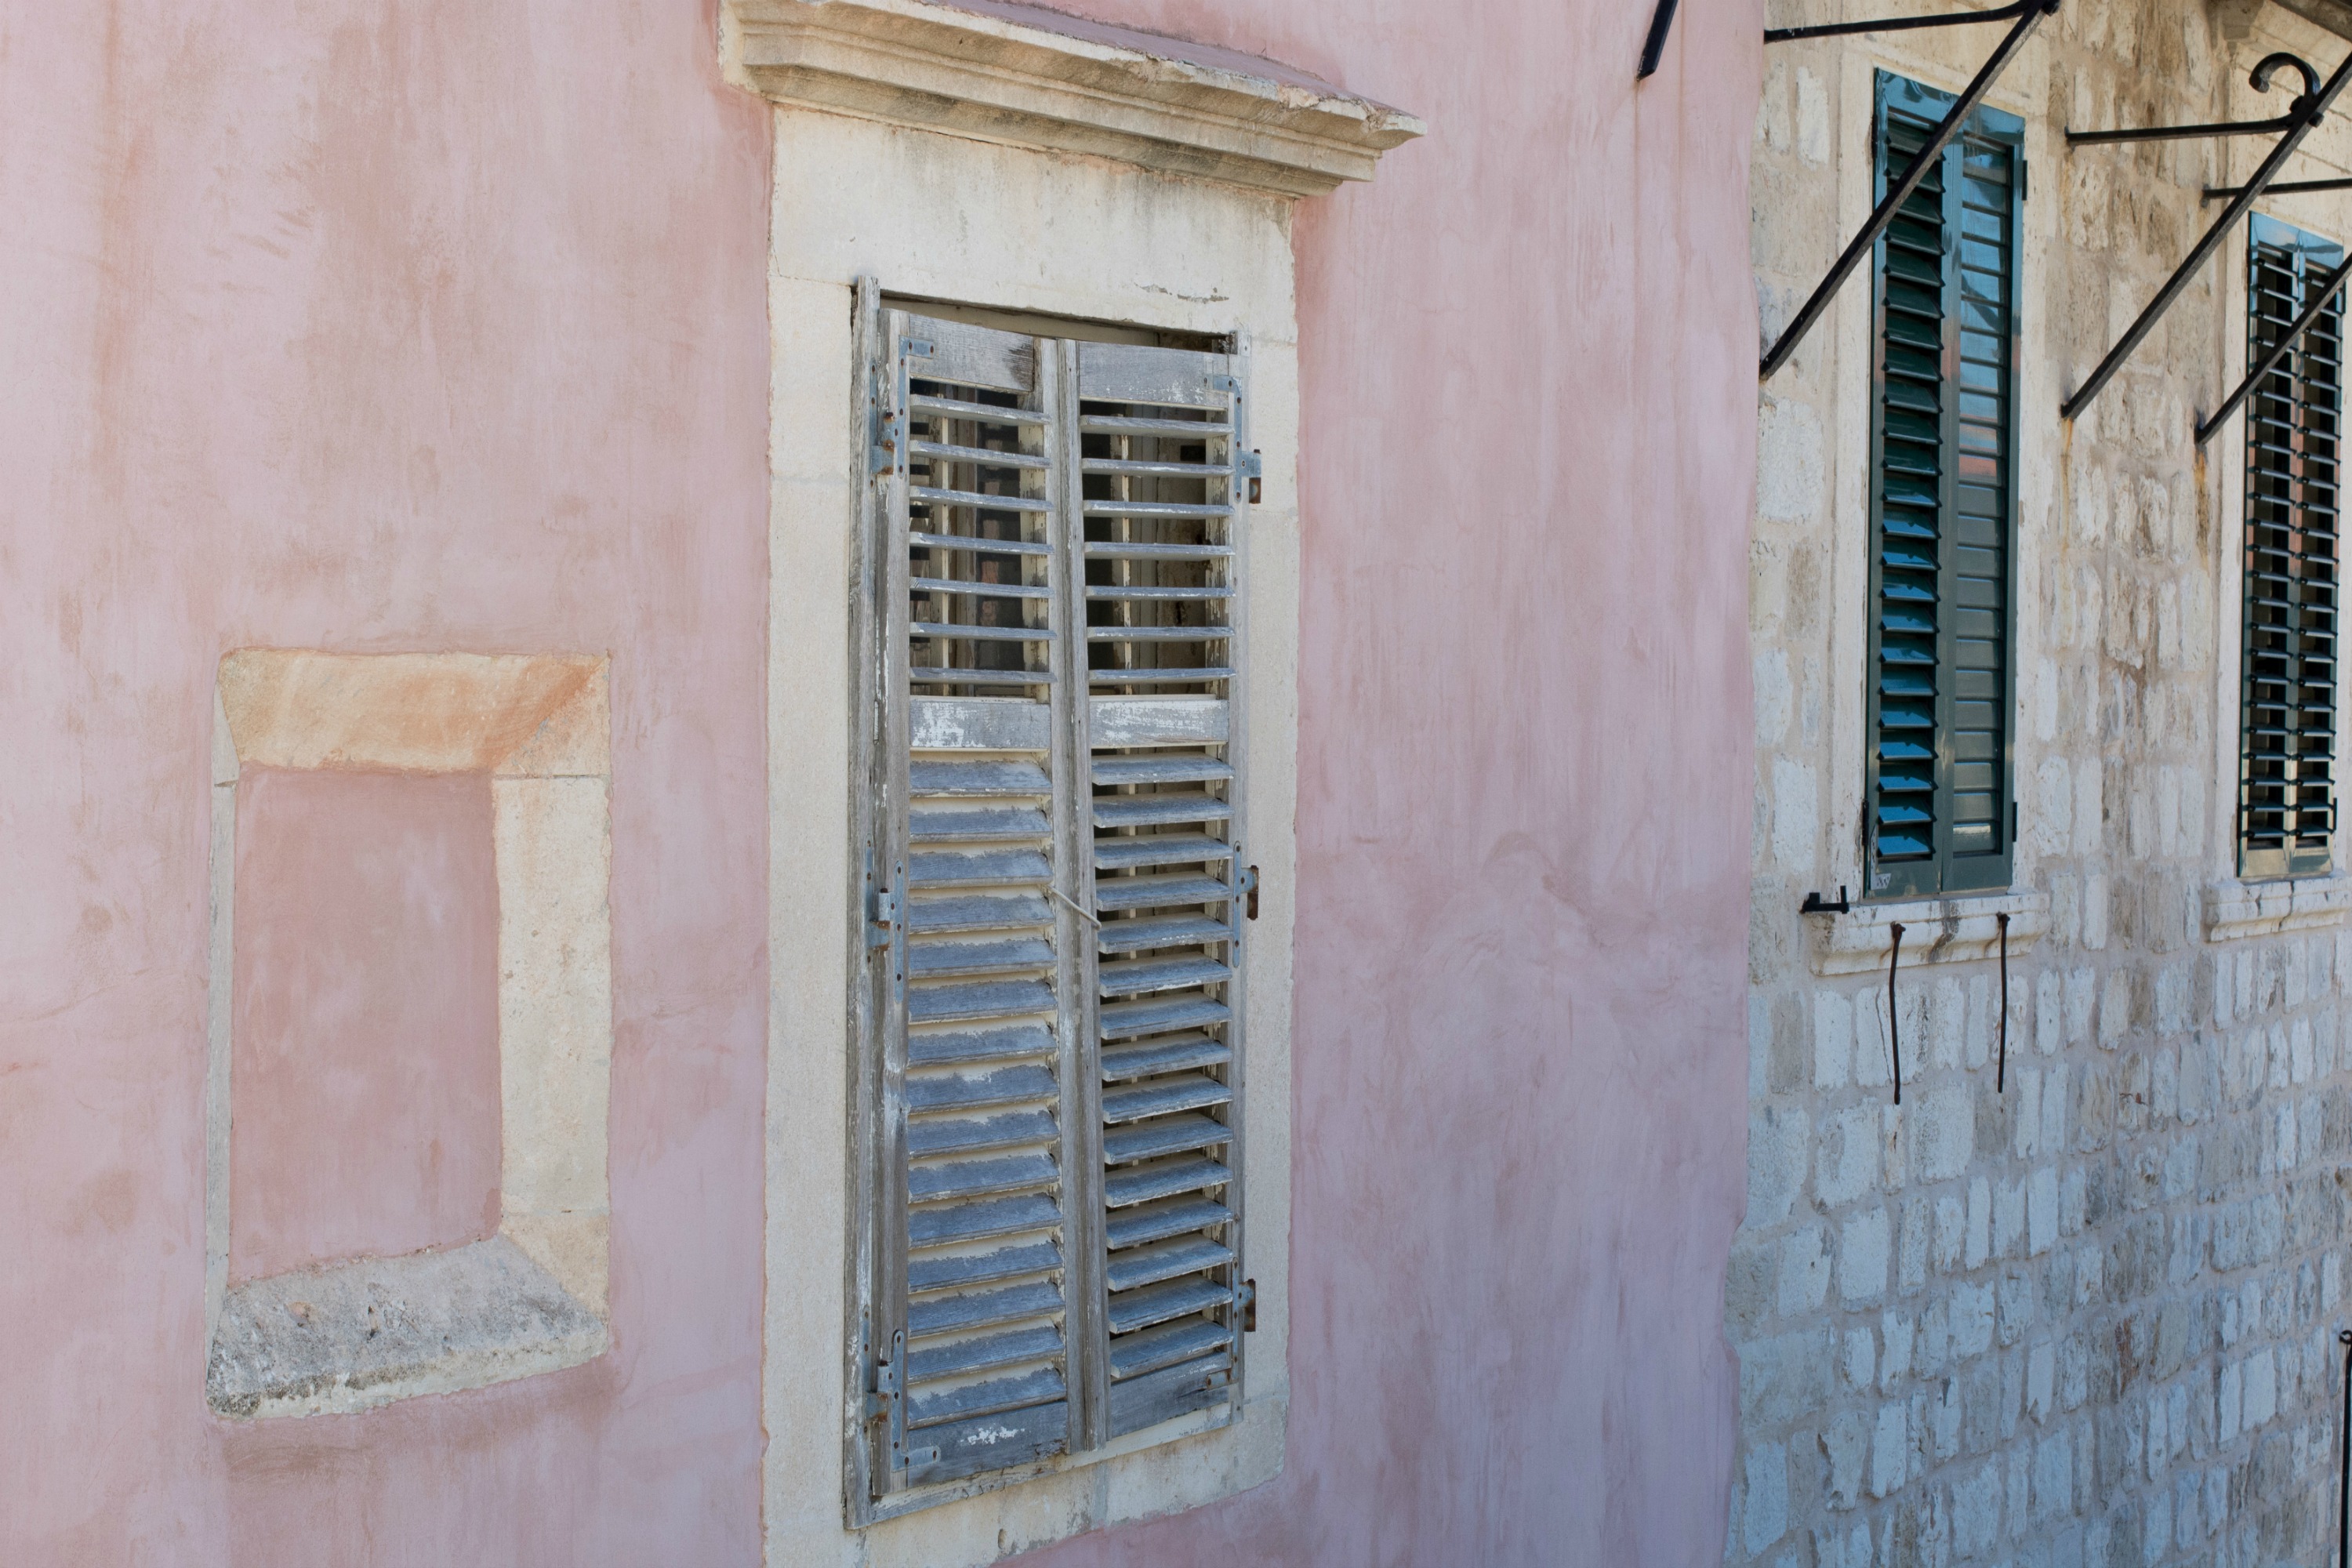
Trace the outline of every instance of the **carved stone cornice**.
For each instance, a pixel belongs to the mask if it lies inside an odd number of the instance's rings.
[[[733,62],[747,81],[774,101],[1015,146],[1104,156],[1160,172],[1208,178],[1286,196],[1325,195],[1344,181],[1369,179],[1381,153],[1426,132],[1421,120],[1263,58],[994,0],[728,0]]]

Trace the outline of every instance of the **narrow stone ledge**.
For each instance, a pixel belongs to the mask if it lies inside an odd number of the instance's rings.
[[[509,1239],[499,1237],[449,1251],[361,1260],[251,1281],[228,1289],[210,1348],[207,1400],[218,1415],[244,1418],[355,1412],[418,1394],[455,1392],[580,1364],[604,1352],[609,1341],[605,1325]]]
[[[2341,924],[2352,904],[2352,877],[2333,875],[2320,878],[2253,883],[2229,880],[2210,885],[2204,891],[2203,910],[2205,938],[2212,942]]]
[[[771,100],[1010,145],[1104,156],[1161,172],[1208,177],[1286,196],[1324,195],[1344,181],[1370,179],[1381,153],[1425,132],[1421,120],[1265,59],[1002,0],[728,0],[737,69]]]
[[[1809,916],[1811,967],[1821,976],[1855,973],[1884,968],[1894,945],[1893,926],[1905,926],[1901,962],[1906,965],[1975,962],[1995,957],[2000,950],[2000,915],[2008,914],[2007,952],[2014,959],[2032,948],[2048,930],[2052,898],[2045,892],[2032,890],[1859,904],[1846,914],[1826,912]]]

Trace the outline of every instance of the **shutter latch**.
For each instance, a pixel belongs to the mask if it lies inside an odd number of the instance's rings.
[[[1235,1304],[1242,1331],[1245,1333],[1255,1332],[1257,1328],[1256,1315],[1257,1300],[1254,1278],[1242,1281],[1235,1293]]]
[[[1237,466],[1237,473],[1246,479],[1246,499],[1251,505],[1260,504],[1262,500],[1262,455],[1258,450],[1254,449],[1240,455]]]
[[[900,918],[901,901],[899,892],[888,888],[877,888],[870,895],[866,942],[869,948],[887,947],[890,943]]]
[[[1239,880],[1237,889],[1243,897],[1244,917],[1255,921],[1259,916],[1259,901],[1258,897],[1260,883],[1259,868],[1255,864],[1245,868]]]

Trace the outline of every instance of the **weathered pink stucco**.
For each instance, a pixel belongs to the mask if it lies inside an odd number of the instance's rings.
[[[0,50],[0,1562],[89,1565],[744,1563],[757,1559],[765,807],[763,775],[767,111],[719,80],[711,5],[646,0],[487,5],[469,0],[115,0],[7,9]],[[613,699],[612,1354],[573,1371],[357,1415],[235,1425],[205,1405],[204,1157],[210,747],[215,666],[226,649],[264,647],[610,654]]]
[[[329,1261],[462,1245],[495,1234],[499,1220],[500,1085],[498,1027],[498,903],[488,774],[409,775],[246,768],[239,780],[236,856],[229,1278],[232,1283]]]
[[[758,1560],[764,871],[767,111],[719,79],[710,0],[110,1],[14,8],[0,27],[0,1560],[35,1564],[743,1564]],[[1723,1268],[1742,1201],[1750,747],[1744,607],[1755,399],[1746,168],[1761,7],[1686,5],[1660,76],[1632,80],[1649,5],[1630,0],[1083,0],[1088,14],[1276,58],[1427,117],[1433,133],[1385,159],[1376,183],[1299,207],[1305,541],[1300,834],[1297,932],[1292,1410],[1284,1476],[1242,1499],[1055,1548],[1051,1564],[1698,1564],[1721,1559],[1737,1372],[1720,1333]],[[224,1424],[202,1399],[208,752],[219,655],[262,646],[610,653],[614,699],[613,1353],[573,1371],[350,1417]]]

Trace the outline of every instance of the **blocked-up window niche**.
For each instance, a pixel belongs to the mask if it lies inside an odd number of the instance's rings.
[[[340,655],[300,650],[239,650],[221,662],[213,783],[214,888],[207,1171],[208,1401],[232,1418],[343,1412],[555,1370],[591,1359],[606,1348],[608,1084],[610,1054],[609,702],[605,660],[572,656]]]

